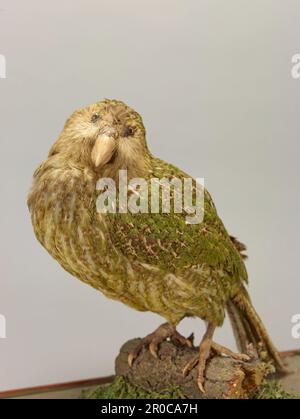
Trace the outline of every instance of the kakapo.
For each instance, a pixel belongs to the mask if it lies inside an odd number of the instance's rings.
[[[199,356],[188,363],[182,373],[186,374],[198,364],[198,387],[204,392],[205,368],[211,349],[244,361],[250,358],[245,354],[249,344],[272,360],[278,370],[283,371],[285,367],[251,301],[246,289],[247,275],[242,252],[245,248],[239,241],[229,235],[217,213],[214,203],[207,190],[204,191],[204,217],[201,223],[186,223],[186,213],[164,212],[133,213],[129,212],[103,213],[97,211],[97,182],[102,178],[109,178],[118,183],[120,170],[126,170],[128,179],[142,178],[149,182],[154,178],[183,179],[190,177],[178,168],[152,155],[147,145],[145,129],[140,115],[120,100],[104,100],[74,112],[67,120],[61,133],[49,152],[47,159],[41,163],[35,172],[28,200],[34,231],[38,240],[63,268],[80,280],[100,291],[107,297],[118,300],[139,311],[150,311],[160,315],[167,321],[143,340],[129,355],[130,366],[143,347],[149,348],[152,355],[157,356],[159,343],[171,336],[183,344],[192,345],[191,340],[183,337],[176,331],[176,325],[187,316],[198,317],[206,322],[207,328],[199,347]],[[241,354],[237,354],[212,341],[215,329],[223,324],[226,310],[229,314]]]

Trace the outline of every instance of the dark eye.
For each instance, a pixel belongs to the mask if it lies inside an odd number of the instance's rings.
[[[123,137],[133,136],[134,134],[134,129],[130,127],[126,126],[126,128],[125,126],[122,135],[123,133]]]
[[[91,122],[93,123],[97,122],[100,118],[100,114],[98,113],[94,113],[91,118]]]

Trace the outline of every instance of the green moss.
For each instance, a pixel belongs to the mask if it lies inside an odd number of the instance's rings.
[[[176,388],[167,390],[161,393],[154,392],[150,392],[146,390],[141,387],[138,387],[130,383],[122,377],[116,377],[112,383],[105,385],[100,386],[96,389],[92,391],[83,393],[82,398],[87,399],[180,399],[184,398],[180,391]]]
[[[112,383],[100,386],[92,391],[84,391],[81,398],[86,399],[183,399],[185,398],[179,388],[167,389],[160,393],[147,391],[141,387],[136,386],[130,383],[124,377],[116,377]],[[256,392],[252,394],[251,399],[297,399],[294,395],[285,391],[279,381],[273,380],[271,381],[265,381]]]
[[[297,399],[295,398],[297,397],[292,394],[285,391],[282,386],[280,382],[275,380],[270,380],[272,381],[265,381],[256,392],[252,395],[251,399]]]

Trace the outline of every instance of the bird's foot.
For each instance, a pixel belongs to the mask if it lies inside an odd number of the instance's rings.
[[[194,367],[198,364],[197,383],[200,392],[205,393],[204,387],[205,377],[205,372],[207,361],[210,356],[212,352],[216,353],[220,355],[225,355],[234,359],[235,360],[246,362],[250,360],[250,356],[245,354],[235,353],[228,349],[214,342],[213,342],[212,338],[214,330],[214,326],[209,325],[207,331],[204,336],[200,344],[199,349],[199,353],[188,362],[184,367],[182,371],[183,376],[187,376]]]
[[[158,354],[159,344],[166,340],[170,338],[176,343],[190,347],[193,347],[193,333],[190,337],[186,338],[179,333],[176,329],[175,326],[169,323],[165,323],[157,328],[154,332],[150,334],[145,337],[129,352],[128,357],[128,363],[130,367],[132,366],[135,359],[136,359],[143,348],[148,348],[151,354],[156,358],[158,358]]]

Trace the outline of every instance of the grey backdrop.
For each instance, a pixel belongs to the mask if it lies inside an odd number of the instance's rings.
[[[250,288],[255,304],[280,349],[300,347],[300,341],[291,337],[291,316],[300,311],[299,199],[299,125],[300,81],[291,77],[291,57],[300,51],[300,1],[287,0],[218,0],[76,0],[28,1],[0,0],[0,51],[7,59],[7,78],[0,80],[1,184],[1,276],[0,312],[7,318],[7,339],[0,339],[0,390],[105,375],[113,373],[113,362],[119,347],[126,339],[147,334],[162,321],[157,315],[136,312],[103,296],[70,276],[47,254],[34,237],[26,205],[26,197],[33,171],[46,154],[69,114],[75,109],[106,97],[123,99],[143,115],[150,147],[155,154],[174,163],[195,176],[204,177],[228,230],[248,244]],[[186,334],[194,329],[198,340],[203,328],[202,321],[195,319],[183,322],[179,329]],[[230,328],[227,324],[218,334],[218,341],[227,345],[234,346]]]

